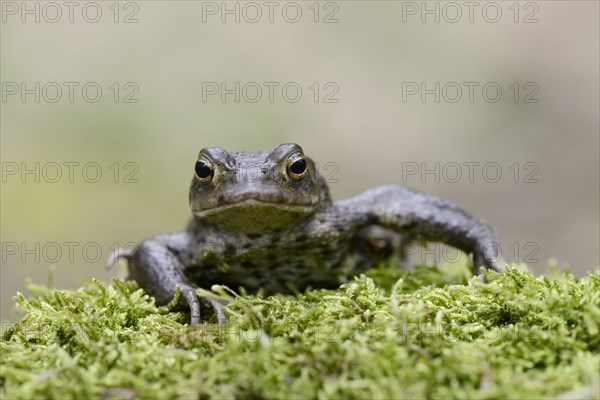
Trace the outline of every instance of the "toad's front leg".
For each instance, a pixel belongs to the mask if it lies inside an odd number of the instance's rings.
[[[197,295],[195,287],[184,274],[184,266],[175,255],[187,248],[192,236],[186,232],[174,234],[162,235],[143,241],[136,250],[128,254],[123,253],[114,255],[112,259],[124,256],[128,261],[129,278],[135,280],[145,291],[156,299],[157,304],[162,305],[166,304],[174,298],[178,287],[182,295],[181,302],[183,306],[189,307],[191,314],[191,324],[197,324],[200,320],[200,309],[201,303],[214,309],[219,323],[223,325],[226,321],[222,305],[215,300]]]
[[[500,272],[504,271],[498,260],[496,235],[493,229],[485,222],[469,214],[454,204],[435,196],[419,193],[398,185],[388,185],[369,190],[352,198],[336,202],[328,214],[340,225],[355,229],[370,225],[376,225],[405,234],[410,238],[417,238],[437,242],[443,242],[473,255],[473,265],[475,272],[481,266]]]

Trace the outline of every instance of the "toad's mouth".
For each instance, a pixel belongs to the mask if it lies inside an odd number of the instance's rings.
[[[207,217],[222,213],[226,213],[227,211],[242,210],[248,213],[252,213],[255,211],[262,214],[265,212],[280,210],[284,212],[288,212],[302,214],[308,214],[314,211],[314,205],[298,205],[273,201],[253,199],[244,199],[239,201],[235,201],[227,204],[222,204],[209,209],[200,210],[193,213],[199,217]]]
[[[240,232],[263,232],[275,230],[291,225],[303,217],[307,216],[315,211],[315,206],[311,205],[298,205],[253,199],[246,199],[232,203],[220,205],[209,209],[201,210],[193,212],[196,216],[225,229]]]

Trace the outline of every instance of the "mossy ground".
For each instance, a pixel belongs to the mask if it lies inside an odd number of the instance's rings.
[[[581,279],[563,271],[555,271],[551,277],[535,277],[523,266],[509,268],[505,274],[488,273],[486,285],[470,275],[466,265],[439,267],[419,267],[410,272],[381,266],[335,290],[313,290],[297,296],[236,296],[224,288],[214,287],[221,297],[231,301],[227,309],[229,323],[221,328],[213,324],[210,315],[202,325],[189,327],[187,314],[160,308],[132,282],[107,284],[93,280],[74,292],[29,284],[32,299],[19,294],[14,298],[24,317],[14,324],[5,324],[1,343],[0,398],[159,398],[529,398],[600,398],[600,276],[597,272]]]

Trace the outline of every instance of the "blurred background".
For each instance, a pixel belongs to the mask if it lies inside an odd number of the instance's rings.
[[[231,150],[271,149],[283,142],[299,142],[327,177],[335,200],[381,184],[398,183],[449,199],[491,223],[499,231],[501,253],[506,261],[525,261],[538,273],[546,273],[551,257],[581,276],[599,266],[599,2],[582,1],[488,2],[392,2],[388,1],[208,2],[193,1],[85,2],[1,2],[1,146],[2,168],[1,213],[1,320],[15,318],[11,297],[23,289],[26,278],[45,284],[50,264],[56,266],[56,287],[77,288],[85,278],[97,277],[104,280],[123,272],[123,265],[106,272],[103,263],[111,250],[156,234],[183,230],[190,215],[187,200],[196,154],[204,146],[218,146]],[[420,257],[439,257],[445,250],[437,249]]]

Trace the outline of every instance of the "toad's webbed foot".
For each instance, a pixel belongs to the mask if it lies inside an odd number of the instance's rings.
[[[201,305],[212,308],[216,315],[219,324],[226,324],[226,319],[222,304],[213,299],[197,295],[195,287],[184,274],[184,267],[176,256],[175,252],[180,251],[189,243],[189,233],[180,233],[169,235],[163,235],[143,241],[135,251],[116,253],[109,258],[109,262],[114,261],[119,257],[123,257],[128,260],[129,278],[135,280],[145,291],[156,299],[157,304],[162,305],[169,303],[175,295],[178,287],[181,293],[180,305],[189,308],[191,313],[191,324],[199,324],[201,315]]]
[[[417,192],[398,185],[388,185],[369,190],[352,198],[336,202],[325,219],[331,219],[338,225],[346,226],[350,229],[359,229],[364,226],[375,225],[401,233],[410,238],[417,238],[437,242],[443,242],[473,255],[473,268],[476,273],[481,266],[499,272],[503,272],[498,255],[498,244],[495,232],[487,223],[469,214],[454,204],[438,197]]]

